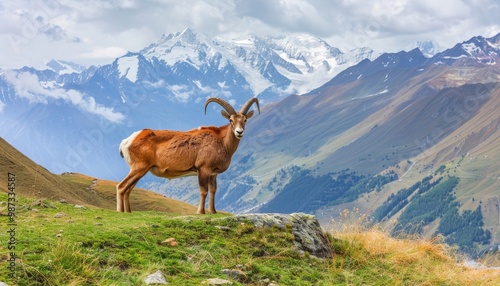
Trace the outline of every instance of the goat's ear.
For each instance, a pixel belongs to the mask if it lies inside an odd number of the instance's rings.
[[[251,111],[246,114],[246,118],[249,119],[254,115],[254,111],[253,110]]]
[[[225,118],[229,120],[230,119],[230,115],[224,110],[221,110],[221,115]]]

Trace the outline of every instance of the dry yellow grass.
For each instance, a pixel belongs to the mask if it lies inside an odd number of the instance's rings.
[[[477,269],[469,267],[464,264],[465,258],[447,245],[443,244],[439,238],[434,238],[430,240],[416,237],[404,238],[395,238],[390,236],[388,232],[378,225],[373,225],[364,216],[360,216],[355,212],[344,211],[341,219],[333,232],[333,236],[350,244],[350,254],[359,265],[359,271],[376,271],[386,278],[387,285],[500,285],[500,270],[490,269]]]

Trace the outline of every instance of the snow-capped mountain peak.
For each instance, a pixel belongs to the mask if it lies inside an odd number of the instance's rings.
[[[216,52],[211,41],[206,36],[197,34],[187,27],[183,32],[174,34],[165,35],[156,43],[140,51],[149,61],[155,58],[162,60],[168,65],[172,66],[178,62],[182,61],[191,63],[198,68],[204,63],[206,59],[214,56]]]
[[[452,60],[453,61],[457,61],[457,60],[470,63],[474,62],[477,64],[497,65],[498,54],[500,56],[500,33],[490,38],[485,38],[481,36],[474,37],[467,41],[455,45],[454,47],[436,55],[436,58],[443,62]]]
[[[437,42],[429,40],[425,41],[417,41],[403,50],[408,51],[410,51],[416,48],[418,48],[422,53],[425,57],[430,58],[442,51],[443,49]]]
[[[358,54],[344,54],[338,49],[331,46],[319,38],[306,34],[301,34],[289,36],[268,36],[262,37],[250,34],[231,38],[212,38],[187,28],[182,32],[165,35],[156,43],[139,52],[150,61],[159,60],[167,66],[174,67],[182,63],[205,73],[214,69],[221,71],[226,69],[233,70],[246,80],[240,84],[248,85],[254,96],[264,93],[274,93],[278,97],[282,94],[305,93],[326,82],[346,67],[354,64],[373,54],[366,54],[360,58]],[[219,81],[219,86],[227,86],[225,81]],[[195,83],[204,82],[196,78]]]
[[[86,68],[87,67],[78,64],[66,61],[60,60],[51,60],[46,64],[47,68],[54,71],[55,72],[60,75],[64,74],[79,73],[85,70]]]

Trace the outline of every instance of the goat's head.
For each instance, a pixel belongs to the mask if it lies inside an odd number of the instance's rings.
[[[254,102],[256,104],[259,112],[260,113],[259,103],[257,98],[252,98],[244,104],[239,112],[236,112],[232,106],[227,102],[222,99],[218,98],[209,98],[205,104],[205,115],[206,113],[206,109],[209,103],[214,102],[219,104],[225,109],[221,111],[222,116],[230,121],[230,125],[234,135],[237,139],[241,139],[244,134],[244,130],[247,119],[250,119],[254,115],[254,111],[248,111]]]

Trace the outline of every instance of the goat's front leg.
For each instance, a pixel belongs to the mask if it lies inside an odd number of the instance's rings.
[[[217,185],[216,178],[217,180],[217,175],[213,175],[215,176],[210,176],[209,185],[210,196],[209,201],[209,205],[208,212],[213,214],[217,213],[215,207],[215,202],[214,204],[215,199],[215,195],[217,190]]]
[[[197,210],[197,214],[205,214],[205,203],[208,192],[208,186],[209,184],[211,171],[203,170],[198,170],[198,176],[200,192],[200,200],[199,205]]]

